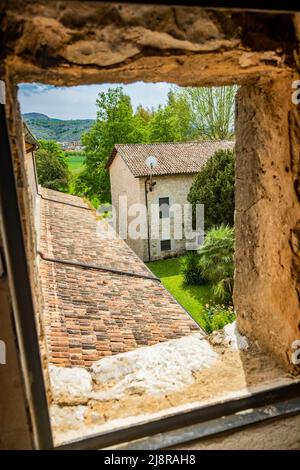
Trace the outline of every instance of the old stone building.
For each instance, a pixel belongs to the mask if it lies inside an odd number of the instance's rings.
[[[234,148],[234,141],[209,141],[177,143],[143,144],[119,144],[114,147],[107,165],[110,173],[112,204],[115,210],[115,218],[116,228],[120,235],[124,221],[127,229],[124,233],[128,244],[142,260],[149,261],[168,257],[184,253],[188,249],[194,249],[197,245],[197,232],[192,240],[186,235],[185,226],[185,213],[188,217],[188,212],[184,206],[188,203],[187,197],[194,178],[208,159],[219,149]],[[146,209],[140,219],[138,231],[135,236],[130,233],[130,226],[141,209]],[[155,166],[152,170],[146,165],[149,157],[154,157]]]

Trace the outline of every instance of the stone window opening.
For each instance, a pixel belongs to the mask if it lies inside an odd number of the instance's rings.
[[[83,398],[69,396],[67,399],[69,402],[68,406],[62,406],[61,398],[64,390],[60,390],[60,381],[69,380],[70,384],[73,380],[73,383],[77,382],[79,384],[82,382],[90,380],[83,369],[79,371],[77,376],[74,372],[74,378],[72,378],[72,368],[69,373],[67,368],[66,373],[71,374],[70,378],[64,378],[63,373],[59,370],[54,369],[52,365],[50,365],[50,381],[52,384],[52,390],[56,390],[54,393],[55,399],[55,403],[56,404],[52,405],[51,412],[52,420],[54,428],[54,434],[58,440],[57,442],[63,445],[68,445],[67,440],[60,441],[61,437],[60,424],[61,419],[66,423],[70,420],[69,413],[72,409],[72,416],[77,407],[82,407],[82,405],[77,405],[78,401],[82,400]],[[60,202],[60,195],[52,193],[47,190],[40,188],[42,199],[44,202],[48,200],[50,205],[51,201],[55,203],[58,202],[60,207],[64,208],[64,204],[70,204],[69,202],[66,202],[62,199]],[[77,432],[78,437],[82,432],[82,436],[86,436],[88,438],[89,433],[90,425],[84,424],[81,429],[72,429],[71,433]],[[234,339],[227,339],[223,338],[217,333],[212,340],[216,347],[219,348],[218,344],[223,344],[223,341],[231,341]],[[161,251],[167,251],[171,249],[171,240],[161,240]],[[274,374],[274,370],[276,371],[276,367],[273,361],[271,367],[266,367],[266,371],[262,373],[272,376]],[[70,205],[76,207],[85,214],[87,212],[81,210],[86,208],[84,207],[80,208],[81,202],[73,200]],[[169,198],[165,197],[159,199],[159,207],[161,208],[163,204],[169,209],[169,205],[166,205],[167,199],[169,202]],[[237,337],[237,342],[243,343],[243,337]],[[280,374],[277,377],[278,372],[275,371],[276,380],[279,380]],[[83,390],[79,393],[96,393],[94,392],[88,392]],[[118,368],[118,362],[115,363],[116,371]],[[93,411],[93,415],[97,417],[97,412]],[[137,414],[137,423],[139,423],[139,417]],[[91,418],[89,415],[88,422],[90,422]],[[97,393],[100,393],[101,388],[97,387],[100,389]],[[85,418],[81,418],[84,423]],[[267,364],[262,362],[263,366]],[[216,397],[216,403],[219,401]],[[72,427],[72,418],[70,424]],[[95,373],[92,377],[96,377]],[[285,379],[283,382],[278,383],[285,383]],[[289,383],[290,379],[286,382]],[[91,379],[95,381],[95,378]],[[66,398],[64,395],[64,401]],[[88,405],[89,408],[92,405]],[[84,405],[83,408],[87,408]],[[95,419],[99,420],[99,417]],[[67,258],[65,261],[68,262]],[[269,370],[267,373],[267,368]],[[231,376],[229,374],[228,378]],[[41,227],[38,228],[41,230]],[[59,258],[56,260],[59,261]],[[76,236],[78,237],[78,233]],[[224,361],[224,365],[226,364]]]
[[[161,250],[164,251],[170,251],[171,249],[171,240],[161,240]]]
[[[238,81],[241,86],[238,94],[237,107],[237,164],[236,225],[237,235],[235,292],[234,297],[238,310],[240,331],[256,341],[291,372],[298,373],[298,368],[291,361],[293,341],[298,338],[298,293],[299,284],[297,256],[298,231],[297,177],[298,121],[298,110],[292,107],[289,100],[291,79],[294,75],[284,71],[270,70],[271,76],[264,71],[262,62],[261,71],[247,72],[249,57],[244,55],[241,59],[246,66],[234,65],[232,73],[223,80],[228,84]],[[8,112],[9,126],[14,161],[21,160],[20,132],[15,128],[20,119],[15,100],[15,86],[20,76],[20,70],[16,70],[14,80],[8,90]],[[25,202],[24,211],[31,214],[29,223],[33,223],[28,194],[22,185],[22,179],[26,173],[20,174],[20,168],[15,168],[18,183],[22,188],[22,197]],[[198,82],[216,84],[216,76],[209,64],[209,75]],[[23,219],[26,247],[30,249],[30,224]],[[277,259],[276,271],[280,270],[280,274],[274,274],[275,284],[270,286],[270,274]],[[284,291],[290,293],[286,306],[282,305],[280,300]],[[85,406],[75,401],[68,407],[71,414],[76,410],[71,407]],[[280,234],[278,238],[270,240],[270,229]],[[67,84],[68,79],[60,72],[59,83]],[[268,156],[277,154],[277,161],[275,168]],[[89,80],[81,67],[84,78],[76,79],[78,84]],[[147,73],[143,70],[138,75],[148,79]],[[56,82],[57,78],[49,72],[51,82]],[[161,76],[157,72],[151,76],[157,80]],[[37,72],[26,72],[29,78]],[[134,80],[129,71],[129,81]],[[29,266],[33,263],[29,255]],[[292,171],[286,172],[287,166]],[[53,51],[47,52],[51,57]],[[252,297],[248,298],[251,290]],[[38,74],[43,73],[40,68]],[[217,83],[223,81],[218,78]],[[276,219],[274,216],[276,206]]]
[[[159,198],[159,217],[160,219],[165,218],[169,218],[170,214],[170,204],[169,197],[162,197],[164,198]]]

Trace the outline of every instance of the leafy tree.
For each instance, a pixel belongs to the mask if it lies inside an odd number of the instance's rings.
[[[89,132],[83,134],[82,141],[85,148],[86,158],[84,171],[79,175],[75,183],[75,191],[81,195],[85,195],[91,199],[95,197],[98,201],[105,202],[111,200],[109,174],[105,167],[109,156],[113,148],[116,143],[136,143],[142,141],[147,141],[146,122],[141,116],[141,112],[136,116],[134,115],[129,95],[128,97],[120,86],[115,88],[110,88],[107,93],[103,92],[99,93],[96,103],[98,107],[97,117],[96,121]]]
[[[47,188],[62,191],[68,190],[68,186],[70,179],[70,175],[67,162],[64,153],[56,142],[52,141],[45,141],[41,140],[39,143],[39,148],[35,154],[37,169],[38,180],[41,185]]]
[[[153,111],[142,107],[140,104],[137,108],[133,120],[134,130],[132,136],[134,143],[148,143],[150,139],[150,128],[149,124],[153,116]]]
[[[179,134],[176,119],[169,111],[169,110],[161,105],[159,105],[150,123],[150,142],[170,142],[179,140]]]
[[[218,228],[213,228],[206,233],[205,240],[198,252],[199,256],[199,260],[198,264],[202,277],[212,284],[212,289],[214,300],[232,303],[233,280],[234,270],[234,229],[228,226],[223,225]]]
[[[205,231],[214,226],[218,226],[222,224],[234,226],[234,209],[235,157],[233,150],[227,150],[218,150],[205,164],[194,180],[188,195],[188,200],[193,206],[194,213],[196,204],[204,204],[204,213]]]
[[[148,124],[153,116],[154,112],[153,109],[145,108],[141,105],[138,105],[134,116],[139,117],[145,122],[143,123]]]
[[[97,118],[91,129],[82,136],[82,142],[85,147],[86,159],[84,171],[77,178],[73,186],[76,194],[86,196],[97,203],[110,201],[110,187],[109,174],[106,169],[107,160],[115,144],[122,143],[176,142],[207,138],[224,138],[232,135],[233,129],[234,87],[223,87],[206,91],[192,88],[182,89],[173,86],[168,95],[168,103],[164,106],[159,106],[156,111],[138,107],[134,114],[129,96],[124,93],[122,87],[111,88],[105,93],[100,93],[96,102],[98,107]],[[199,99],[208,92],[207,100]]]
[[[166,106],[160,105],[150,121],[150,142],[176,142],[189,140],[190,136],[190,130],[191,114],[189,105],[185,97],[180,95],[173,88],[168,95],[168,102]]]
[[[191,117],[191,124],[193,131],[194,138],[198,139],[203,138],[216,140],[217,139],[229,139],[233,138],[234,134],[235,95],[237,90],[237,86],[224,86],[220,87],[190,87],[178,89],[175,93],[184,99],[190,109]]]

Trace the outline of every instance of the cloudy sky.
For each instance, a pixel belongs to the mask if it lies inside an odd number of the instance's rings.
[[[65,119],[82,119],[89,118],[94,119],[96,116],[96,106],[95,104],[97,96],[100,91],[106,91],[111,87],[118,86],[109,84],[76,86],[77,87],[55,87],[51,85],[35,84],[23,84],[19,85],[19,98],[22,113],[33,112],[39,112],[54,118]],[[131,101],[134,108],[141,104],[145,107],[155,107],[166,102],[170,85],[166,83],[152,83],[136,82],[135,84],[123,85],[125,92],[131,97]]]

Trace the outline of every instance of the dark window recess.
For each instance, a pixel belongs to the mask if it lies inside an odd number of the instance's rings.
[[[159,198],[159,217],[160,219],[169,217],[169,197],[162,197],[164,198]]]
[[[162,240],[161,243],[161,251],[166,251],[171,250],[171,240]]]
[[[195,230],[197,229],[196,218],[196,214],[194,210],[193,209],[192,216],[192,230],[196,231]]]

